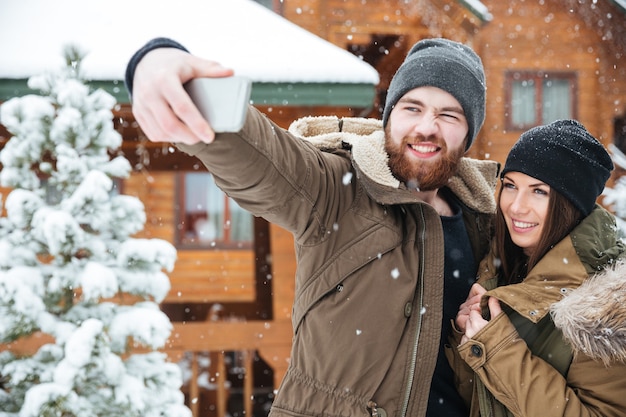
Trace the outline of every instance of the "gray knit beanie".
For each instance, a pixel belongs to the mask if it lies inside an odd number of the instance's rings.
[[[439,88],[449,93],[457,99],[463,108],[469,127],[468,140],[466,146],[466,151],[470,147],[483,124],[485,116],[486,86],[483,66],[480,58],[472,49],[460,43],[440,38],[423,40],[416,43],[409,52],[405,60],[394,76],[390,84],[383,113],[383,126],[386,126],[392,109],[400,98],[409,91],[415,88],[423,86],[431,86]]]
[[[592,211],[599,196],[603,191],[610,174],[614,167],[610,156],[602,144],[586,130],[584,126],[575,120],[559,120],[547,125],[533,128],[523,133],[510,151],[501,174],[502,178],[507,172],[520,172],[544,182],[557,191],[570,201],[586,216]]]

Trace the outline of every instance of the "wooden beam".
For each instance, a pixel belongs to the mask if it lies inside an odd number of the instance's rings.
[[[291,321],[285,320],[278,321],[257,321],[235,322],[222,321],[218,322],[203,322],[173,323],[174,328],[164,350],[211,351],[224,351],[253,350],[261,348],[268,348],[274,346],[284,346],[286,341],[290,344],[292,335],[292,328]]]

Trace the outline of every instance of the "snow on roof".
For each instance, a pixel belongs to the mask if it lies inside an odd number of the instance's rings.
[[[126,64],[134,52],[153,37],[166,36],[181,42],[195,55],[215,60],[234,69],[237,74],[248,76],[255,82],[360,83],[376,85],[379,80],[376,69],[355,56],[303,29],[251,0],[90,0],[2,0],[0,9],[0,78],[21,79],[63,66],[62,46],[70,42],[79,44],[89,52],[83,63],[84,77],[94,80],[123,80]]]

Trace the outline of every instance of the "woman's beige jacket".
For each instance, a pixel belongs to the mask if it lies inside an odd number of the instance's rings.
[[[500,314],[468,342],[450,351],[458,382],[466,400],[471,401],[471,417],[626,417],[626,266],[620,258],[624,255],[624,246],[617,238],[614,217],[598,205],[593,212],[563,240],[552,248],[520,284],[496,287],[496,261],[490,254],[480,266],[479,282],[489,290],[486,296],[497,297],[507,314]],[[453,344],[458,345],[458,334]]]

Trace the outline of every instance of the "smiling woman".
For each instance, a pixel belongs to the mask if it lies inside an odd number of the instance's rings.
[[[567,235],[583,218],[591,213],[613,169],[613,164],[608,153],[601,143],[596,139],[578,122],[571,120],[563,120],[532,129],[522,134],[509,153],[502,171],[503,185],[499,199],[499,209],[503,216],[499,215],[496,224],[500,224],[498,239],[502,238],[500,247],[505,249],[501,255],[503,264],[504,276],[513,279],[513,272],[523,265],[529,271],[553,245]],[[523,212],[505,212],[504,205],[508,203],[511,175],[524,174],[528,183],[536,196],[532,203],[537,211],[539,202],[546,202],[538,194],[549,191],[549,204],[541,229],[541,233],[531,240],[530,248],[516,243],[514,238],[520,238],[525,230],[519,224],[515,227],[511,220],[506,222],[507,229],[500,221],[507,218],[523,222],[538,222],[539,218],[532,219],[523,217]],[[542,183],[548,187],[537,188]],[[520,249],[525,256],[511,254],[519,254]],[[526,271],[516,271],[523,275]],[[509,245],[512,238],[514,245]]]
[[[603,298],[612,298],[611,289],[618,277],[623,280],[626,265],[622,260],[626,249],[616,233],[615,218],[595,202],[614,168],[608,152],[581,124],[573,120],[561,120],[524,132],[511,150],[501,174],[502,184],[498,195],[495,234],[491,251],[481,264],[477,283],[472,288],[465,303],[461,304],[455,321],[459,332],[453,339],[450,359],[467,400],[472,402],[473,417],[490,410],[500,417],[539,415],[553,417],[594,412],[613,416],[624,415],[626,407],[622,388],[626,382],[626,351],[623,340],[603,337],[596,329],[597,316],[626,317],[626,309],[611,307],[614,311],[607,311]],[[588,303],[582,315],[577,303],[567,302],[568,298],[585,299],[591,285],[597,302]],[[579,342],[599,338],[607,342],[612,355],[592,344]],[[596,273],[613,278],[611,282],[593,280]],[[626,327],[626,322],[616,319],[613,327]],[[558,312],[560,321],[554,321],[550,311]]]

